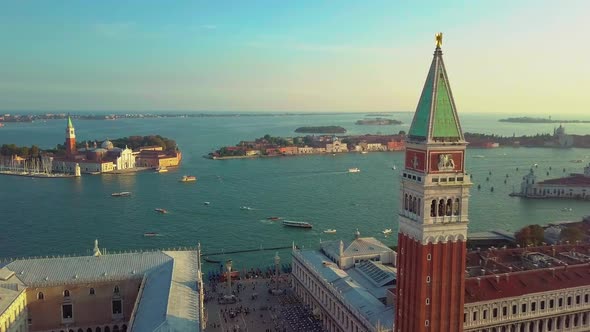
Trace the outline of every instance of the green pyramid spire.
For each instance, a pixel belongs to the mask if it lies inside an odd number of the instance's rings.
[[[435,50],[434,55],[427,77],[412,123],[409,133],[410,138],[421,141],[436,142],[449,142],[464,141],[463,135],[457,114],[448,78],[442,57],[442,51],[440,47],[442,43],[442,33],[437,39],[437,46]]]
[[[72,120],[71,119],[70,115],[68,115],[68,119],[67,128],[73,128]]]

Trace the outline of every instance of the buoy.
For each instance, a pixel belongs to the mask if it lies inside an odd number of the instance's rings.
[[[494,187],[491,187],[491,192],[495,191],[494,190]]]

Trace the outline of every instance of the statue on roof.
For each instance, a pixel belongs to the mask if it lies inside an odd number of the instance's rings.
[[[442,40],[443,36],[442,32],[440,32],[435,35],[436,42],[436,46],[437,48],[441,48],[442,44]]]
[[[98,241],[99,240],[95,239],[93,252],[93,256],[98,257],[96,256],[100,256],[102,255],[100,250],[98,246]]]

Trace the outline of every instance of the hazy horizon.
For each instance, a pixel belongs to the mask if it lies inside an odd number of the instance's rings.
[[[8,2],[0,5],[0,15],[4,29],[0,29],[0,36],[5,42],[0,57],[0,112],[191,112],[348,113],[414,111],[432,59],[435,32],[444,32],[443,53],[453,93],[460,113],[473,113],[548,116],[583,116],[588,113],[590,69],[587,59],[590,47],[586,41],[590,23],[585,17],[590,7],[588,2],[513,1],[395,3],[391,1],[378,0],[367,3],[302,1],[278,5],[273,1],[229,2],[146,2],[136,0],[122,3],[117,1],[87,2]]]

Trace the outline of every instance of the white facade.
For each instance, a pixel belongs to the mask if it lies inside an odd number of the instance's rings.
[[[326,144],[326,151],[327,153],[331,153],[348,152],[348,149],[347,144],[343,143],[339,140],[335,140],[331,143]]]
[[[537,177],[532,168],[527,175],[523,177],[520,195],[532,198],[567,198],[590,199],[590,165],[584,168],[584,173],[570,176],[571,181],[560,183],[556,180],[537,181]]]
[[[136,164],[135,157],[132,150],[126,147],[125,149],[121,149],[119,155],[116,159],[115,165],[117,170],[130,169],[135,168]]]
[[[508,298],[503,298],[491,301],[469,303],[465,305],[464,323],[464,331],[470,332],[474,331],[501,332],[505,331],[518,332],[523,331],[527,332],[568,331],[577,332],[590,331],[590,287],[577,287],[546,292],[527,294],[523,296]]]

